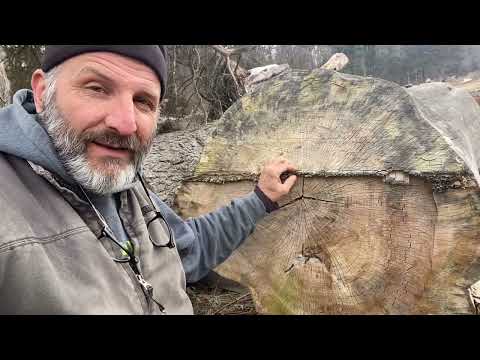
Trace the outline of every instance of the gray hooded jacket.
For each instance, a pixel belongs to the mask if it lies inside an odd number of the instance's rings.
[[[192,307],[185,290],[186,282],[193,282],[203,277],[208,271],[221,263],[253,232],[256,222],[266,215],[265,205],[255,193],[233,200],[230,205],[201,217],[184,221],[154,194],[149,193],[173,232],[176,248],[157,247],[158,240],[167,236],[166,224],[156,220],[147,228],[146,224],[155,214],[143,189],[137,181],[120,192],[109,196],[92,196],[94,204],[101,212],[120,241],[130,241],[134,246],[143,278],[153,286],[153,297],[147,294],[129,264],[114,262],[112,257],[121,257],[121,250],[101,234],[101,224],[92,209],[79,194],[74,182],[64,169],[46,132],[38,121],[31,91],[23,89],[15,94],[12,104],[0,110],[0,207],[3,212],[0,224],[0,313],[43,314],[158,314],[162,306],[171,314],[191,314]]]

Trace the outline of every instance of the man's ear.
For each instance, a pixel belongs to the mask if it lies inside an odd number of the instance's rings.
[[[45,74],[41,69],[36,69],[32,75],[31,84],[32,89],[34,96],[35,105],[37,113],[39,113],[43,111],[44,104],[43,103],[44,94],[46,89]]]

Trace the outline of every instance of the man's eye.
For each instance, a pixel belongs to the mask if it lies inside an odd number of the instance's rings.
[[[91,85],[87,86],[87,89],[91,90],[95,92],[101,93],[105,93],[106,92],[104,88],[98,85]]]
[[[143,109],[151,111],[155,111],[155,107],[151,101],[147,99],[142,98],[139,98],[135,99],[135,102],[141,106],[142,108]]]

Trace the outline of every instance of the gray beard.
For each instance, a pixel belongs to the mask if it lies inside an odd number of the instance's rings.
[[[55,96],[45,103],[45,109],[39,115],[43,122],[57,152],[59,159],[67,172],[77,183],[87,190],[96,194],[103,195],[112,194],[123,190],[134,182],[136,173],[152,146],[153,137],[143,146],[136,136],[122,137],[110,132],[78,134],[68,123],[56,104]],[[101,166],[95,167],[87,159],[87,143],[96,139],[100,139],[107,143],[116,144],[131,150],[134,155],[133,160],[127,164],[119,159],[109,158],[100,160]]]

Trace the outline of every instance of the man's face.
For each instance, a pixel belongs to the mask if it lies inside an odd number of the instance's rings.
[[[79,55],[64,62],[58,70],[54,92],[41,87],[35,87],[35,80],[32,81],[37,107],[60,157],[66,169],[77,182],[91,191],[104,194],[115,192],[133,181],[137,167],[149,151],[155,133],[160,95],[160,82],[152,69],[145,65],[132,59],[111,53],[98,52]]]

